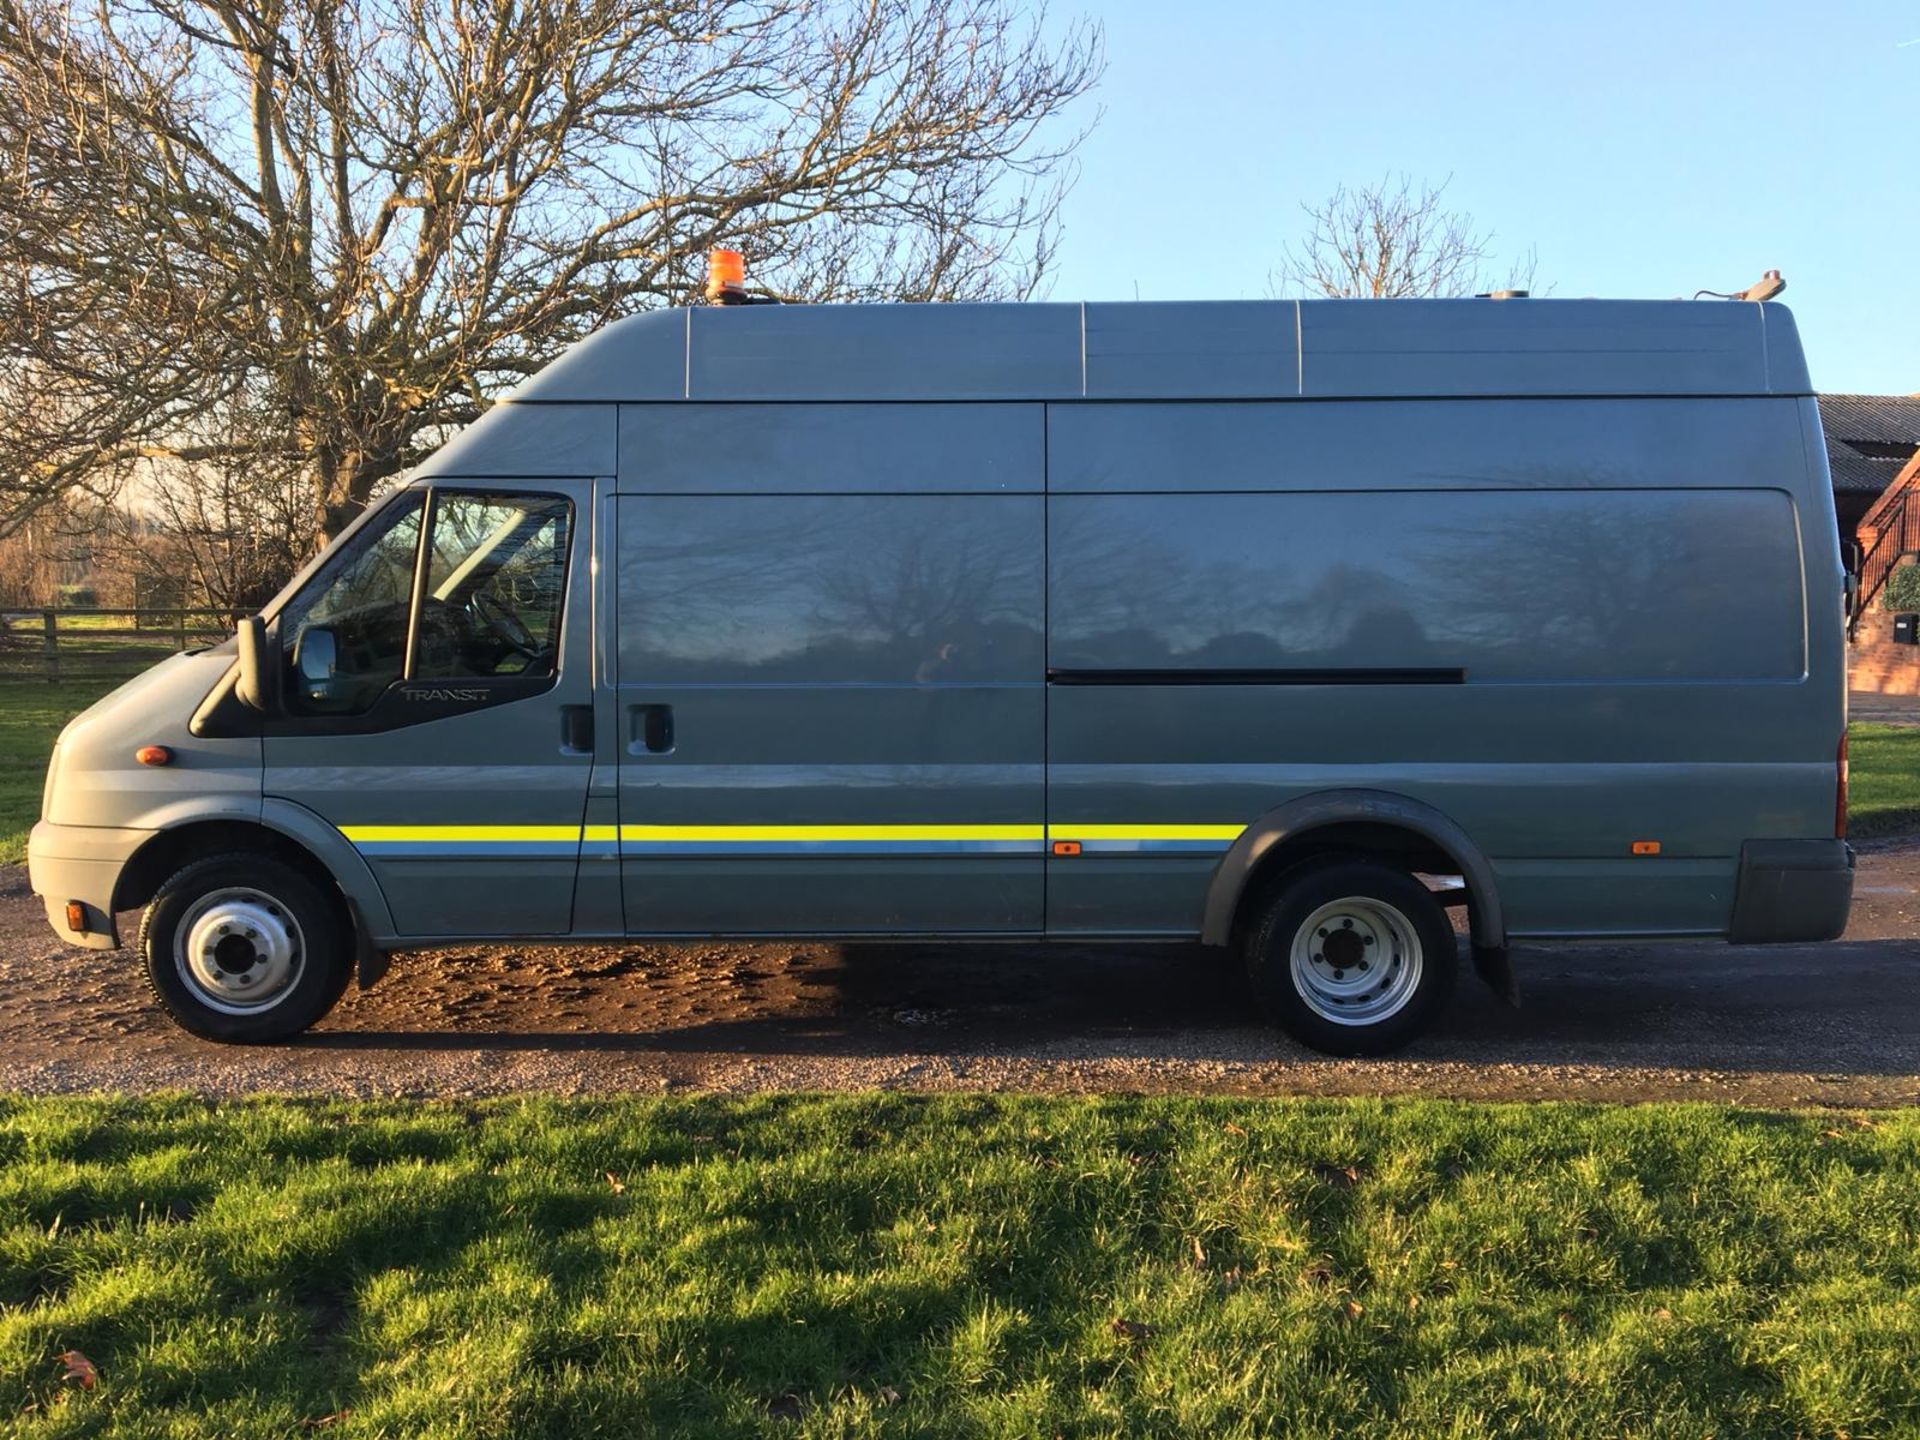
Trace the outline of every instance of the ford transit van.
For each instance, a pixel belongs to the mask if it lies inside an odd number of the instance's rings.
[[[1777,304],[1518,300],[708,308],[651,313],[607,326],[534,376],[377,503],[228,644],[164,662],[75,719],[57,744],[30,853],[32,883],[64,941],[118,947],[118,915],[141,909],[140,955],[160,1004],[195,1035],[258,1042],[299,1033],[396,951],[497,940],[616,942],[629,937],[939,937],[1012,942],[1007,964],[1045,964],[1040,940],[1155,940],[1238,947],[1260,1000],[1293,1036],[1326,1052],[1375,1053],[1407,1042],[1444,1006],[1463,949],[1499,978],[1508,946],[1581,939],[1824,940],[1846,923],[1843,581],[1819,419],[1791,315]]]

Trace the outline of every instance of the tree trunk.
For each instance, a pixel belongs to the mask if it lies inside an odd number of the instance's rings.
[[[342,454],[322,452],[313,460],[316,503],[314,547],[316,551],[326,546],[366,509],[375,484],[393,471],[392,463],[373,459],[359,452]]]

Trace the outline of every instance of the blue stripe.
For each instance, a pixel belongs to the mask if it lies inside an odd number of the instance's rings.
[[[512,840],[504,841],[364,841],[356,842],[356,847],[362,854],[370,856],[482,856],[497,858],[571,857],[579,853],[582,844],[575,840],[547,841]]]
[[[1082,855],[1154,853],[1152,854],[1197,854],[1216,855],[1225,853],[1233,843],[1225,840],[1176,840],[1154,839],[1136,840],[1104,839],[1082,841]]]

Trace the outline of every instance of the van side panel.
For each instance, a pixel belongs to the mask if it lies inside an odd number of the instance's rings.
[[[1037,400],[1076,397],[1083,392],[1082,307],[1072,304],[1029,303],[1016,305],[944,303],[915,305],[780,306],[704,307],[687,311],[686,399],[714,401],[812,401]]]
[[[1048,489],[1053,493],[1229,491],[1655,488],[1775,488],[1798,495],[1808,481],[1797,402],[1763,398],[1695,399],[1500,399],[1496,398],[1278,403],[1081,404],[1048,406]]]
[[[1762,305],[1616,301],[1485,301],[1403,299],[1384,306],[1372,300],[1324,300],[1300,302],[1301,392],[1304,396],[1761,395],[1770,391]]]
[[[1044,923],[1043,437],[1039,407],[836,406],[635,407],[623,419],[614,602],[620,746],[620,851],[627,927],[634,933],[1037,933]],[[912,429],[918,417],[942,439],[934,446]]]
[[[1049,863],[1049,925],[1062,932],[1197,931],[1206,881],[1236,828],[1297,795],[1350,786],[1405,794],[1448,814],[1492,860],[1512,935],[1725,933],[1743,841],[1830,835],[1839,714],[1837,561],[1816,557],[1822,625],[1809,627],[1806,532],[1830,547],[1830,513],[1807,473],[1796,401],[1619,401],[1055,407],[1050,422],[1050,817],[1055,837],[1115,834],[1117,843]],[[1631,439],[1649,427],[1675,442],[1666,448]],[[1511,417],[1516,441],[1502,445],[1496,422]],[[1630,853],[1646,840],[1661,843],[1657,859]],[[1143,442],[1156,429],[1193,443]]]
[[[1190,676],[1226,669],[1445,670],[1482,682],[1798,681],[1805,671],[1804,610],[1792,499],[1782,490],[1590,490],[1584,491],[1208,493],[1055,496],[1050,507],[1052,629],[1049,662],[1056,671],[1175,670]]]
[[[1043,485],[1045,407],[1035,404],[930,404],[862,405],[820,404],[663,404],[620,407],[620,489],[645,494],[891,493],[914,492],[1039,492]]]

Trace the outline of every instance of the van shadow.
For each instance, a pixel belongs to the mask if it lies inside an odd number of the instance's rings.
[[[298,1043],[328,1050],[643,1052],[849,1057],[895,1054],[1256,1063],[1315,1059],[1263,1021],[1244,977],[1224,952],[1190,945],[654,944],[586,951],[554,950],[402,955],[379,988],[346,1001],[330,1022]],[[1541,947],[1514,952],[1524,1004],[1514,1011],[1479,984],[1462,955],[1458,991],[1438,1023],[1400,1057],[1424,1062],[1909,1075],[1920,1068],[1920,941],[1863,941],[1816,946],[1734,947],[1723,944]]]

